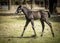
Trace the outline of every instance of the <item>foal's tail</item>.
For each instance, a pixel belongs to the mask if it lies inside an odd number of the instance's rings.
[[[50,12],[48,12],[48,16],[50,19]]]
[[[50,12],[49,11],[39,10],[42,14],[44,12],[48,13],[48,18],[50,18]]]
[[[48,13],[48,17],[50,18],[50,12],[49,11],[45,11]]]

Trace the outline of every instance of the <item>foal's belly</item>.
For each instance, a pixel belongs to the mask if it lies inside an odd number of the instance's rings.
[[[41,18],[41,16],[40,12],[33,12],[32,15],[33,13],[33,18],[36,20]]]

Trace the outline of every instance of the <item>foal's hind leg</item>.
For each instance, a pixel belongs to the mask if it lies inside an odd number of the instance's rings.
[[[42,32],[41,36],[43,36],[44,29],[45,25],[44,24],[44,20],[41,19],[40,22],[41,20],[42,28]]]
[[[54,34],[51,23],[47,20],[44,21],[49,25],[49,26],[51,30],[51,32],[54,38]]]
[[[30,21],[27,20],[25,25],[24,28],[24,29],[21,36],[22,37],[26,28]]]
[[[34,28],[34,20],[33,19],[31,20],[32,28],[34,31],[35,35],[31,36],[34,37],[36,36],[36,32]]]

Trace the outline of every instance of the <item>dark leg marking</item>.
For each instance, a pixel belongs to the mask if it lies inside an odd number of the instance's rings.
[[[27,20],[25,25],[24,28],[23,32],[22,33],[21,37],[23,37],[24,31],[25,33],[26,28],[28,25],[30,21]]]

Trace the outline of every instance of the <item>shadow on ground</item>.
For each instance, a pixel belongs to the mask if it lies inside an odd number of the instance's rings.
[[[13,37],[9,36],[11,37],[0,37],[1,38],[39,38],[36,36],[37,37],[33,36],[28,36],[18,37],[20,36],[15,37],[11,36]]]
[[[52,15],[54,16],[49,19],[53,22],[60,22],[60,16],[54,15]]]
[[[25,20],[25,17],[22,17],[20,16],[20,17],[15,17],[11,19],[17,19],[17,20]],[[22,15],[23,16],[23,15]]]

